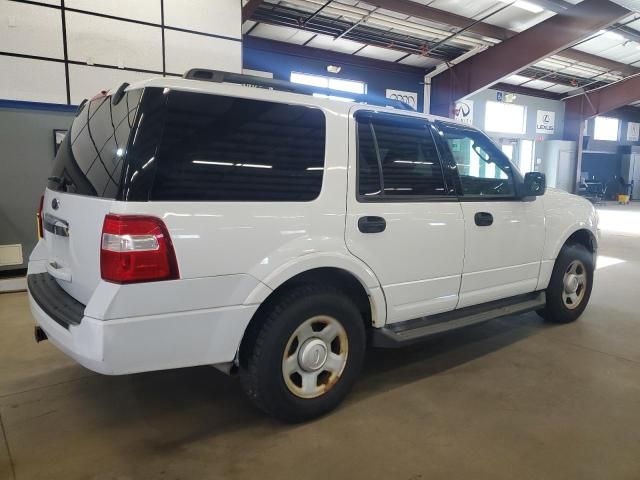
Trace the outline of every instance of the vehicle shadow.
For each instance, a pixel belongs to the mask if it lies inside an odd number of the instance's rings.
[[[361,379],[354,389],[355,398],[385,392],[398,387],[433,376],[494,352],[552,327],[532,312],[527,314],[510,316],[434,336],[418,344],[398,349],[383,349],[377,348],[369,350]]]
[[[94,376],[90,379],[91,387],[83,388],[75,400],[100,413],[104,421],[117,429],[136,430],[136,436],[143,438],[147,454],[165,454],[195,442],[208,441],[224,435],[233,435],[249,429],[257,435],[270,435],[296,428],[273,420],[255,408],[243,393],[238,378],[230,377],[210,367],[198,367],[117,377]],[[352,406],[373,395],[381,394],[454,368],[536,334],[549,327],[533,313],[500,319],[435,337],[414,346],[398,349],[369,349],[361,377],[346,402],[346,406]]]

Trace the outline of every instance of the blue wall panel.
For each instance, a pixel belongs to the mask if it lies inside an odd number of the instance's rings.
[[[371,98],[371,102],[375,103],[377,98],[385,98],[386,89],[418,92],[418,111],[423,111],[424,78],[423,74],[394,71],[393,63],[389,63],[389,70],[385,70],[341,63],[337,63],[341,68],[340,74],[329,74],[325,68],[332,62],[307,57],[244,47],[243,49],[243,68],[274,73],[274,79],[289,80],[292,71],[304,73],[328,76],[345,79],[363,81],[367,83],[367,96]],[[348,92],[343,94],[348,97]]]

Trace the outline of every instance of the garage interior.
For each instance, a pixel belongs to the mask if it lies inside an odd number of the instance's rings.
[[[640,479],[640,298],[640,192],[640,0],[366,0],[106,0],[0,0],[0,142],[1,146],[0,241],[0,479],[273,478],[525,478]],[[237,380],[207,366],[116,377],[101,376],[83,368],[46,342],[36,345],[25,287],[28,257],[38,240],[35,215],[58,146],[83,99],[120,84],[158,76],[178,76],[195,67],[256,75],[315,86],[337,98],[399,99],[420,112],[453,118],[483,129],[522,172],[545,172],[547,184],[588,198],[599,210],[601,234],[593,293],[588,308],[577,323],[551,326],[534,313],[505,317],[438,337],[407,349],[369,351],[363,375],[344,404],[329,416],[303,425],[283,425],[259,413],[241,393]]]

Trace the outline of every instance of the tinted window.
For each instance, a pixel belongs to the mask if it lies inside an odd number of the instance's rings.
[[[325,117],[320,109],[254,100],[173,91],[168,95],[162,139],[157,154],[155,178],[150,197],[156,200],[270,201],[309,201],[317,197],[321,191],[325,150]]]
[[[421,119],[392,115],[363,113],[358,116],[358,194],[363,198],[424,196],[445,195],[445,184],[438,154],[428,124]]]
[[[451,124],[439,123],[438,126],[449,148],[448,154],[457,166],[463,196],[476,197],[510,197],[515,195],[514,180],[514,172],[507,158],[489,138],[480,131],[473,129]]]
[[[134,90],[126,93],[119,103],[114,104],[111,97],[103,97],[87,102],[82,110],[74,120],[71,128],[57,154],[52,174],[55,179],[49,182],[49,188],[87,195],[115,198],[121,182],[123,165],[125,160],[130,133],[133,127],[142,90]]]

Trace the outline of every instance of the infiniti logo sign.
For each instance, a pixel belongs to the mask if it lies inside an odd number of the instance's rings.
[[[51,207],[55,210],[58,210],[60,205],[60,204],[57,198],[54,198],[51,203]]]

